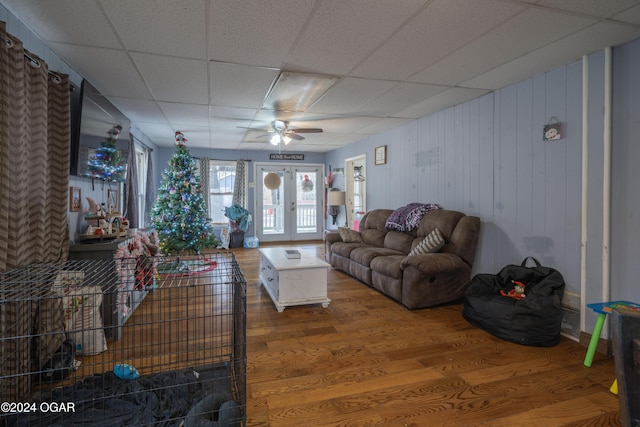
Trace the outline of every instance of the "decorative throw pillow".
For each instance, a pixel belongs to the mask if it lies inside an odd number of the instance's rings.
[[[440,231],[436,228],[424,238],[424,240],[414,247],[409,254],[410,255],[424,254],[436,252],[440,250],[444,246],[445,242],[443,237]]]
[[[344,227],[340,227],[339,226],[338,231],[343,242],[350,243],[358,243],[362,242],[362,239],[360,233],[354,230]]]

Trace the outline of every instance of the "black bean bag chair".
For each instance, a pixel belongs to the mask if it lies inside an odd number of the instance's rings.
[[[546,347],[554,346],[559,342],[563,315],[561,304],[565,283],[561,274],[555,269],[541,266],[535,258],[528,257],[519,265],[510,265],[503,268],[497,275],[487,274],[479,274],[473,277],[465,292],[464,300],[463,317],[472,324],[499,338],[522,345]],[[526,268],[526,264],[529,259],[534,260],[535,266]],[[518,287],[524,287],[522,294]]]

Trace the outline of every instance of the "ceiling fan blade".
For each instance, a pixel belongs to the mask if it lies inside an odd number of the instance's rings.
[[[304,140],[305,138],[303,136],[299,135],[292,131],[288,131],[285,135],[292,139],[299,140]]]
[[[290,132],[295,133],[322,133],[323,131],[323,129],[319,128],[299,128],[295,129],[289,129]]]
[[[237,128],[250,130],[255,131],[268,132],[272,132],[271,130],[263,128],[256,128],[250,127],[236,126]]]

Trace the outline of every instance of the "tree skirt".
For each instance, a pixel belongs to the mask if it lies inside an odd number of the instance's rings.
[[[167,277],[189,275],[195,275],[202,274],[215,269],[217,266],[217,262],[207,259],[188,259],[184,260],[178,259],[172,259],[167,261],[161,262],[157,265],[157,271],[160,276]]]

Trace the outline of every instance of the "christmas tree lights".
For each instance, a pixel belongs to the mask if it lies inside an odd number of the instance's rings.
[[[151,216],[152,222],[158,234],[161,252],[167,254],[180,254],[186,252],[200,253],[200,249],[217,247],[220,243],[212,232],[207,217],[206,207],[201,190],[200,178],[196,173],[196,165],[185,144],[187,140],[181,132],[176,132],[176,150],[169,162],[169,166],[162,174],[162,182],[158,192],[158,197],[153,206]]]
[[[102,142],[100,147],[95,150],[95,155],[90,158],[87,163],[85,175],[92,178],[102,179],[106,181],[117,182],[124,182],[126,174],[126,158],[116,146],[117,141],[122,128],[120,125],[115,125],[108,132],[108,137],[106,141]]]

